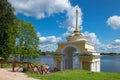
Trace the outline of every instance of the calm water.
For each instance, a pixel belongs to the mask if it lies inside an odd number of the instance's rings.
[[[101,56],[101,72],[120,72],[120,56]],[[35,59],[34,59],[30,61],[36,62],[40,62],[40,63],[49,65],[51,69],[55,66],[55,64],[54,60],[52,56],[42,56],[42,57]],[[72,66],[76,68],[79,67],[79,63],[78,65],[79,61],[78,63],[78,58],[74,58],[74,66]]]
[[[120,56],[101,56],[101,71],[110,72],[120,72]]]

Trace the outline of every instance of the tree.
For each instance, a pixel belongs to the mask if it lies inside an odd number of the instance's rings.
[[[21,20],[17,20],[15,21],[16,31],[17,31],[16,34],[17,34],[16,37],[16,54],[20,56],[21,60],[22,62],[25,57],[35,57],[39,55],[39,38],[35,29],[32,23],[26,22]]]
[[[12,35],[11,33],[10,33],[12,29],[13,22],[15,17],[13,12],[13,8],[12,8],[10,3],[6,0],[0,0],[0,56],[4,57],[2,58],[7,58],[9,55],[10,50],[11,52],[11,48],[14,44],[14,39],[9,39],[14,37]]]

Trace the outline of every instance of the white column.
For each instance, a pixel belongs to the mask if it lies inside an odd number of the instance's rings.
[[[94,71],[94,62],[92,62],[92,71]]]
[[[94,73],[96,70],[96,65],[94,61]]]
[[[100,72],[100,60],[98,63],[98,72]]]
[[[92,62],[91,61],[90,70],[94,72],[95,70],[95,64],[96,63]]]
[[[97,62],[95,62],[95,72],[97,72]]]
[[[100,72],[100,61],[97,61],[96,64],[96,72]]]
[[[99,62],[97,62],[97,71],[95,72],[99,72]]]
[[[90,64],[90,71],[92,71],[92,61]]]

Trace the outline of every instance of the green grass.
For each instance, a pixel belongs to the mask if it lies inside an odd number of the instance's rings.
[[[3,68],[11,68],[12,66],[12,64],[10,63],[4,63],[3,66]],[[0,65],[1,67],[1,63]]]
[[[26,74],[30,77],[36,78],[42,80],[120,80],[120,73],[112,73],[108,72],[110,73],[106,72],[93,72],[82,70],[70,70],[66,71],[60,72],[50,74],[44,75],[35,74],[27,72]]]

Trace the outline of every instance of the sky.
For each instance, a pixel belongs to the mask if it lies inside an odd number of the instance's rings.
[[[120,53],[120,0],[8,0],[11,4],[14,9],[15,9],[14,13],[16,16],[16,17],[24,20],[27,22],[32,22],[35,27],[38,37],[39,35],[40,45],[40,49],[43,51],[55,51],[57,48],[57,43],[66,41],[66,37],[70,35],[71,35],[75,28],[76,13],[75,12],[76,8],[77,8],[79,12],[78,19],[79,29],[82,35],[86,36],[87,37],[89,42],[93,43],[97,52],[113,52]]]

